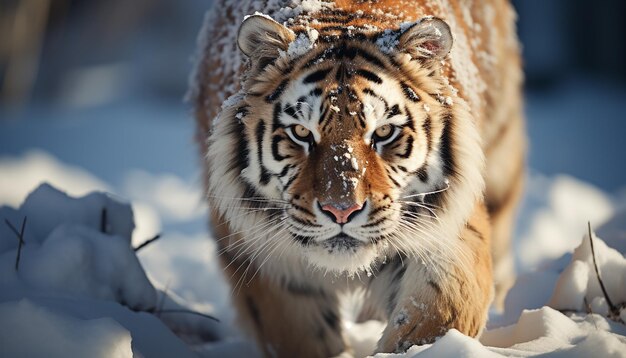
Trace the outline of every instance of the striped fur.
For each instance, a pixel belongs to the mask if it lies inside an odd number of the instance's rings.
[[[519,87],[521,79],[511,7],[503,1],[493,0],[471,6],[471,2],[340,1],[323,4],[312,13],[261,6],[262,2],[237,5],[218,2],[202,33],[219,41],[202,43],[192,96],[195,105],[201,149],[205,158],[207,193],[223,265],[230,280],[243,327],[256,337],[267,356],[332,356],[351,353],[341,333],[337,294],[362,286],[366,293],[363,317],[381,317],[389,322],[377,349],[382,352],[402,351],[413,344],[428,343],[452,327],[475,337],[482,329],[493,294],[491,250],[494,254],[496,287],[505,289],[510,273],[498,258],[506,258],[513,214],[522,183],[524,143]],[[336,224],[324,204],[339,208],[362,205],[347,224]],[[240,28],[238,40],[225,28],[256,9],[269,14],[284,25],[262,16],[248,18]],[[239,69],[225,63],[226,59],[238,60],[239,52],[228,53],[236,41],[247,59]],[[377,137],[377,130],[388,124],[392,129],[390,138]],[[295,126],[302,126],[305,138],[294,135]],[[231,95],[218,112],[219,103]]]

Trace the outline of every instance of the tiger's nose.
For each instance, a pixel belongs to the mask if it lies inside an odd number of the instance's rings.
[[[359,213],[363,209],[363,205],[359,204],[355,204],[347,208],[340,208],[335,206],[331,204],[323,205],[319,204],[321,209],[324,214],[339,224],[343,224],[347,223]]]

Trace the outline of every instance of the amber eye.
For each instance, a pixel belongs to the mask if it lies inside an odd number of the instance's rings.
[[[390,138],[394,133],[394,127],[390,124],[386,124],[376,129],[373,136],[374,141],[379,143],[384,141]]]
[[[289,126],[289,130],[291,135],[294,140],[301,142],[307,143],[311,143],[313,139],[313,137],[311,131],[305,127],[301,125],[295,125],[290,127]]]

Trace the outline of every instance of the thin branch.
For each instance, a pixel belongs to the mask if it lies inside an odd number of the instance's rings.
[[[100,232],[106,234],[107,224],[107,211],[106,207],[103,207],[101,213],[100,228]]]
[[[158,311],[161,313],[182,313],[191,314],[199,316],[210,319],[217,322],[221,322],[218,318],[199,312],[189,310],[181,309],[166,309]]]
[[[15,271],[18,271],[19,267],[19,264],[21,256],[21,250],[24,243],[25,243],[23,237],[25,231],[25,227],[27,219],[26,215],[22,220],[21,230],[18,232],[16,228],[5,218],[5,222],[17,237],[18,241],[18,247],[16,256],[15,267]]]
[[[150,239],[144,242],[135,248],[134,249],[135,253],[136,252],[148,245],[157,240],[161,237],[161,234],[157,234],[157,235]]]
[[[608,295],[603,282],[601,278],[597,264],[592,235],[591,226],[589,221],[588,223],[588,231],[591,250],[593,261],[594,266],[597,278],[602,291],[611,313],[613,314],[616,312],[618,312],[616,307],[613,304]]]

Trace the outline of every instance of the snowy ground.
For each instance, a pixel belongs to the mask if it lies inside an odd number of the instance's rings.
[[[215,261],[214,246],[205,227],[206,210],[200,198],[197,155],[192,139],[192,122],[181,104],[139,99],[126,102],[73,110],[50,107],[33,107],[0,123],[0,207],[0,245],[0,356],[144,356],[148,357],[195,356],[251,356],[255,350],[234,331],[227,289]],[[596,258],[610,298],[616,306],[626,301],[626,178],[621,156],[625,147],[606,126],[586,127],[591,109],[601,107],[611,113],[618,112],[626,96],[622,90],[587,98],[583,84],[572,85],[567,100],[559,95],[530,97],[531,173],[514,248],[519,278],[507,300],[504,314],[492,313],[488,329],[478,341],[452,331],[431,346],[413,347],[405,356],[532,356],[550,352],[552,356],[626,356],[626,326],[615,321],[626,319],[624,309],[611,319],[593,269],[586,223],[590,221],[599,238],[594,239]],[[346,322],[350,337],[361,357],[372,349],[383,326],[378,321],[357,325]],[[5,219],[20,233],[24,216],[26,220],[18,270],[15,266],[19,240]],[[162,238],[136,252],[132,249],[160,232]],[[580,98],[581,108],[567,107],[570,98]],[[220,323],[188,311],[219,317]],[[44,180],[71,197],[48,186],[38,187]],[[559,145],[555,147],[552,136],[559,133]],[[93,191],[105,191],[114,195],[88,194]],[[105,206],[107,214],[103,228],[102,210]]]

